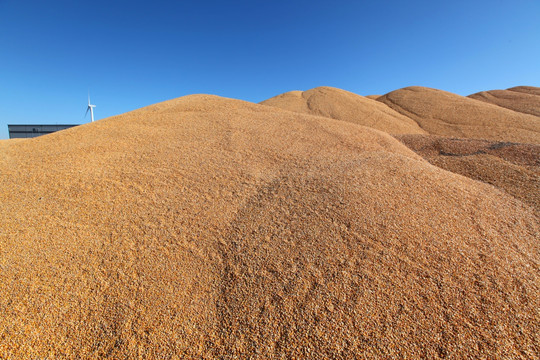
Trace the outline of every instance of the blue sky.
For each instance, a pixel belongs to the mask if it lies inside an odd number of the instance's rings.
[[[410,85],[428,86],[466,95],[479,91],[522,85],[540,86],[540,0],[488,1],[302,1],[122,1],[42,1],[0,0],[0,139],[8,138],[7,123],[83,123],[88,89],[96,106],[96,119],[108,117],[158,102],[194,93],[207,93],[256,102],[290,90],[304,90],[324,85],[337,87],[363,95],[381,94]]]

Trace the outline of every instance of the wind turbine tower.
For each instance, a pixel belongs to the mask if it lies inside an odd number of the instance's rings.
[[[91,117],[91,121],[94,122],[94,115],[93,108],[97,106],[96,105],[92,105],[90,101],[90,96],[88,93],[88,106],[85,114],[85,118],[88,113],[88,111],[90,111]]]

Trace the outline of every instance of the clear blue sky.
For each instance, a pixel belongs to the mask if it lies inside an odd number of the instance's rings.
[[[83,123],[88,90],[90,90],[97,120],[158,102],[193,93],[207,93],[257,102],[289,90],[304,90],[323,85],[338,87],[363,95],[381,94],[410,85],[428,86],[466,95],[482,90],[506,88],[519,85],[540,86],[540,0],[442,1],[297,1],[291,0],[259,1],[255,0],[237,1],[42,1],[0,0],[0,139],[8,137],[6,123]]]

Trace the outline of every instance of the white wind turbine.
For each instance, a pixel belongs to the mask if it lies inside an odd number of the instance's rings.
[[[93,108],[97,106],[95,105],[91,105],[90,100],[90,96],[88,93],[88,106],[85,114],[85,118],[88,113],[89,110],[91,114],[91,121],[94,122],[94,115]]]

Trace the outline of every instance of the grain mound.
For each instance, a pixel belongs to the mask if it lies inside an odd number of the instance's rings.
[[[527,86],[516,86],[518,87],[509,88],[508,90],[512,91],[525,93],[533,95],[537,95],[540,96],[540,89],[539,87]]]
[[[285,93],[264,101],[260,103],[262,104],[301,113],[322,116],[345,121],[369,127],[389,133],[401,134],[412,133],[426,133],[415,122],[407,117],[400,114],[380,103],[359,95],[339,89],[328,87],[318,87],[307,91],[293,91]]]
[[[533,207],[538,215],[540,215],[540,145],[499,142],[480,140],[449,138],[437,136],[411,135],[401,135],[396,137],[411,149],[420,155],[432,164],[447,170],[493,185]]]
[[[537,94],[509,89],[507,90],[495,90],[479,92],[468,96],[467,97],[493,104],[516,111],[540,117],[540,94]],[[537,89],[540,93],[540,88],[536,88]]]
[[[108,119],[8,145],[0,156],[0,358],[398,358],[438,357],[533,358],[539,354],[539,222],[528,206],[491,186],[434,167],[389,135],[350,123],[199,94],[165,102]]]
[[[393,109],[417,121],[420,126],[430,134],[454,137],[486,139],[490,140],[540,144],[540,118],[534,116],[513,111],[491,104],[439,90],[422,87],[407,87],[389,93],[377,99]]]
[[[369,95],[365,96],[366,98],[374,100],[376,100],[382,95]]]

